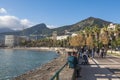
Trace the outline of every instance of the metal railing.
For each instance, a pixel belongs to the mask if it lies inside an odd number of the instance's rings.
[[[54,79],[59,80],[59,75],[60,73],[67,64],[67,62],[54,74],[54,76],[49,80],[56,80]]]

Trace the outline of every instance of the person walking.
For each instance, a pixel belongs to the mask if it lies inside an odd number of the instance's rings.
[[[100,54],[100,50],[98,46],[96,49],[97,56],[101,55]]]
[[[75,52],[73,52],[74,59],[75,61],[74,60],[75,65],[74,63],[75,67],[74,69],[75,77],[80,77],[80,69],[81,69],[79,65],[77,53]]]
[[[105,51],[104,47],[102,47],[101,51],[101,55],[102,59],[104,56],[104,49]]]
[[[87,52],[84,52],[83,57],[83,63],[81,64],[88,64],[88,57]]]
[[[71,54],[68,53],[69,57],[68,55],[67,61],[68,59],[69,68],[74,69],[74,77],[79,77],[80,76],[79,71],[80,71],[80,67],[78,65],[78,60],[76,55],[78,54],[74,52]]]

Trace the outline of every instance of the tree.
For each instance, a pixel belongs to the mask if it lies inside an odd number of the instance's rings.
[[[86,39],[86,45],[90,48],[92,49],[94,46],[93,39],[92,35],[89,35]]]
[[[104,32],[100,34],[100,38],[99,39],[102,44],[107,47],[108,47],[109,39],[108,35],[106,31],[102,31]]]
[[[100,30],[98,27],[99,26],[94,26],[92,29],[93,32],[95,36],[95,40],[98,41],[99,40],[99,36]]]
[[[85,30],[84,35],[85,33],[85,37],[88,37],[91,32],[92,32],[90,27],[86,27]]]
[[[70,46],[75,47],[79,47],[85,45],[85,41],[83,35],[81,34],[78,35],[73,37],[71,37],[70,42]]]
[[[120,37],[120,25],[117,25],[115,28],[114,34],[116,39],[119,37]]]
[[[120,37],[116,39],[117,46],[120,46]]]

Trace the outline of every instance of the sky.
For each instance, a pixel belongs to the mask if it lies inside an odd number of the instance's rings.
[[[104,20],[113,22],[114,23],[120,23],[120,0],[0,0],[0,28],[4,27],[8,27],[15,30],[30,27],[37,24],[44,23],[50,28],[60,27],[66,25],[70,25],[76,23],[89,17],[91,17],[100,18]]]

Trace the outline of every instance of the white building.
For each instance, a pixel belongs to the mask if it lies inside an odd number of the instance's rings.
[[[75,33],[73,33],[68,35],[57,36],[57,40],[61,40],[66,39],[69,37],[73,37],[79,35]]]
[[[17,46],[19,43],[19,37],[12,35],[6,35],[5,38],[5,46],[12,47]]]
[[[115,25],[111,23],[112,24],[108,25],[108,30],[110,30],[115,31],[116,25]]]
[[[29,38],[26,36],[20,36],[10,35],[6,35],[5,38],[5,46],[9,47],[13,47],[21,45],[20,44],[20,42],[24,41],[22,40],[27,40],[28,42]]]
[[[70,36],[73,37],[79,35],[75,33],[74,33]]]
[[[64,35],[62,36],[57,36],[57,40],[63,40],[68,38],[70,36],[68,35]]]
[[[54,31],[52,35],[52,39],[55,40],[57,40],[57,31]]]

